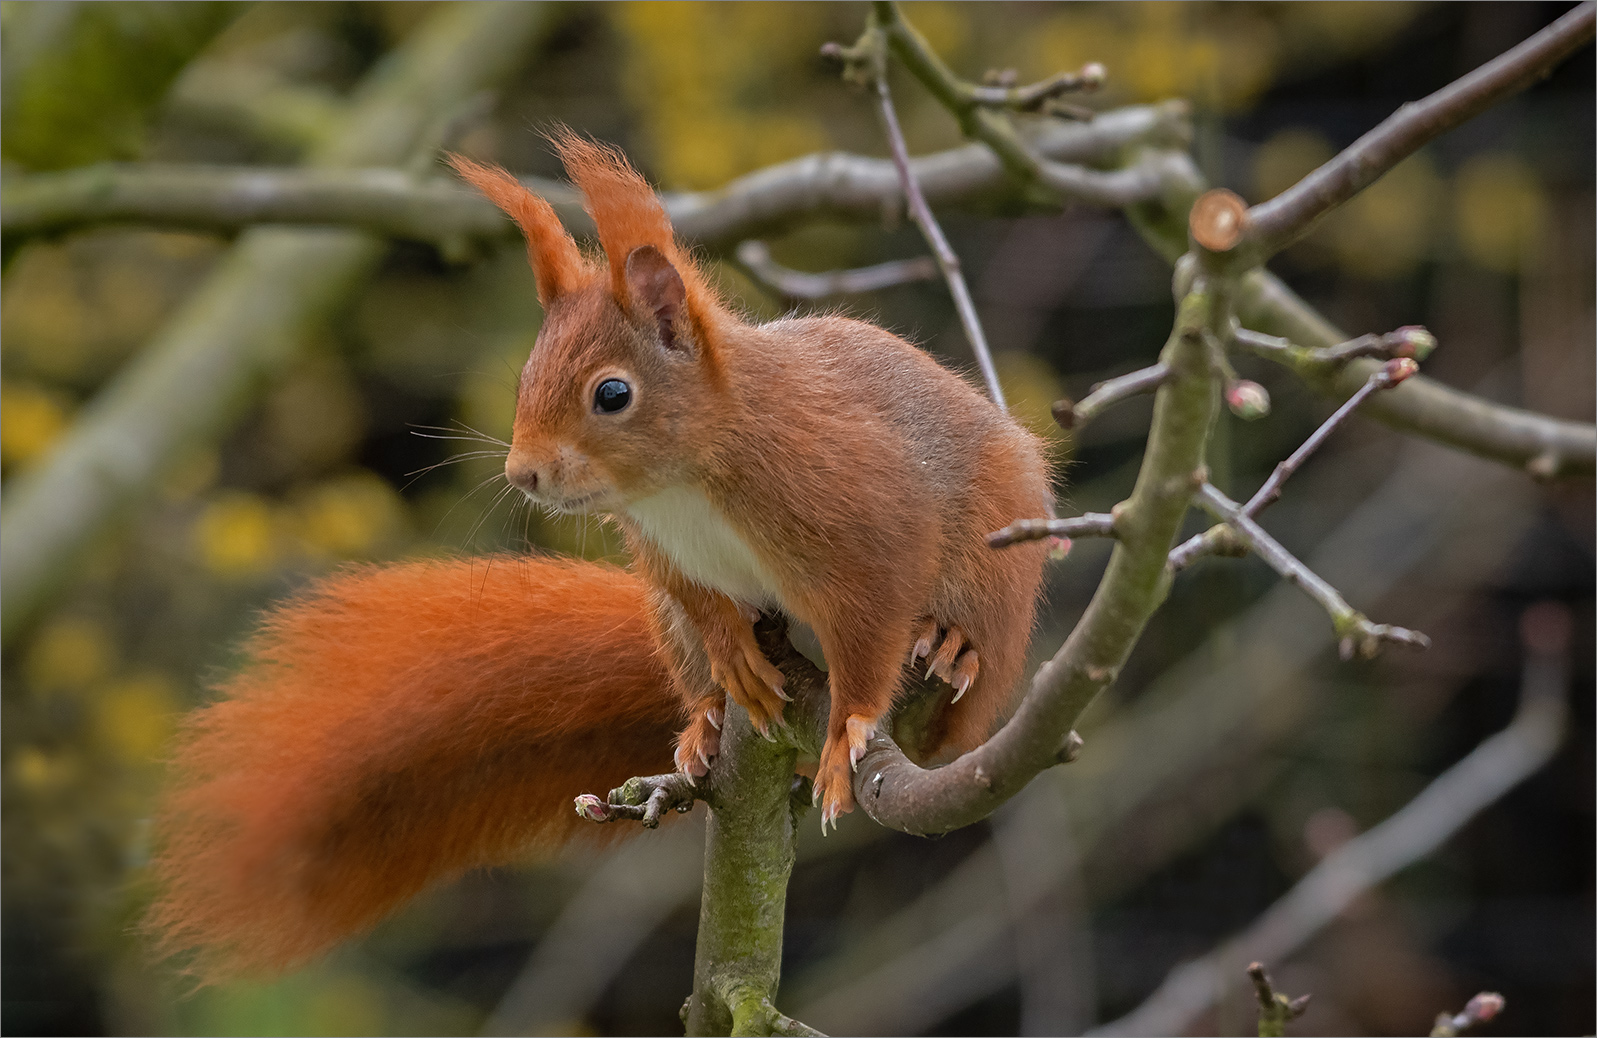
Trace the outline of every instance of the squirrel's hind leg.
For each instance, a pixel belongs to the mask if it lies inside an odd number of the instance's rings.
[[[907,615],[901,623],[841,624],[830,630],[817,630],[830,667],[829,678],[832,699],[826,739],[817,768],[814,793],[822,805],[821,817],[823,829],[829,824],[835,829],[838,816],[853,811],[852,775],[868,743],[891,705],[899,683],[901,662],[920,631]],[[901,637],[888,633],[902,631]]]

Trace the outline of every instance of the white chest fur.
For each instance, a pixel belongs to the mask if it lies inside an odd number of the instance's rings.
[[[721,592],[734,599],[760,608],[780,604],[776,581],[741,536],[703,493],[692,488],[671,488],[626,506],[626,514],[638,525],[645,536],[666,554],[683,574],[696,583]]]

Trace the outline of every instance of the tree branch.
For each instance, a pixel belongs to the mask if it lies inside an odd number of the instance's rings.
[[[1389,393],[1382,393],[1367,403],[1364,413],[1400,431],[1428,438],[1477,455],[1519,467],[1541,480],[1597,473],[1597,426],[1558,419],[1490,402],[1419,375]],[[1333,326],[1271,273],[1256,269],[1241,277],[1236,300],[1237,314],[1243,324],[1312,349],[1333,347],[1351,338]],[[1266,353],[1269,359],[1286,364],[1318,392],[1343,400],[1357,391],[1380,365],[1372,359],[1355,359],[1327,369],[1312,353],[1306,357]]]
[[[1381,396],[1367,409],[1370,415],[1394,428],[1527,469],[1534,476],[1545,479],[1597,473],[1597,425],[1567,422],[1488,402],[1421,378],[1411,380],[1402,391]],[[890,2],[877,2],[874,16],[883,20],[895,50],[910,71],[957,117],[966,136],[988,144],[1011,172],[1028,184],[1036,180],[1037,161],[1010,125],[994,113],[984,111],[970,119],[956,92],[957,81]],[[1127,206],[1133,224],[1155,250],[1172,262],[1187,251],[1189,230],[1187,212],[1204,185],[1187,157],[1145,153],[1132,169],[1143,175],[1163,170],[1163,189],[1146,192],[1138,204],[1123,201],[1102,203]],[[1256,268],[1243,275],[1233,304],[1243,323],[1310,346],[1327,347],[1349,340],[1269,272]],[[1321,393],[1345,399],[1366,381],[1374,367],[1368,362],[1354,361],[1330,376],[1301,373]]]
[[[1336,156],[1277,197],[1248,209],[1246,240],[1261,259],[1272,255],[1307,233],[1320,220],[1429,141],[1548,75],[1559,63],[1592,40],[1597,17],[1597,4],[1587,2],[1495,59],[1420,101],[1410,102]]]
[[[1438,777],[1407,805],[1372,829],[1332,852],[1240,935],[1202,958],[1174,969],[1158,990],[1135,1011],[1091,1033],[1101,1035],[1181,1034],[1223,994],[1226,979],[1246,961],[1284,961],[1333,920],[1359,896],[1440,847],[1474,817],[1551,760],[1563,740],[1567,710],[1569,616],[1559,605],[1543,604],[1522,623],[1528,649],[1519,708],[1512,722]]]
[[[1247,967],[1247,973],[1254,986],[1259,1012],[1257,1031],[1259,1038],[1285,1038],[1285,1023],[1299,1016],[1307,1009],[1311,996],[1307,994],[1294,998],[1276,992],[1271,979],[1262,963],[1254,962]]]
[[[1004,528],[988,535],[987,543],[990,548],[1003,548],[1015,544],[1053,537],[1069,538],[1082,537],[1116,537],[1115,516],[1110,513],[1087,513],[1079,517],[1063,519],[1035,519],[1019,520]]]
[[[445,245],[460,241],[512,241],[519,232],[489,201],[452,181],[414,177],[393,169],[316,169],[107,164],[62,172],[12,175],[0,179],[0,233],[11,239],[105,222],[133,222],[231,233],[257,223],[319,224],[358,227],[378,234]],[[884,213],[903,212],[905,201],[893,162],[840,152],[813,154],[748,174],[710,192],[665,194],[664,201],[678,234],[712,248],[731,248],[743,240],[772,235],[816,217],[879,222]],[[1090,124],[1047,124],[1030,139],[1040,153],[1070,163],[1113,165],[1127,146],[1181,147],[1190,135],[1188,108],[1180,101],[1104,112]],[[987,148],[971,145],[911,159],[916,180],[932,205],[989,205],[1007,190],[1004,169]],[[574,233],[593,233],[576,191],[562,182],[525,177],[525,184],[548,199]],[[1158,165],[1159,151],[1137,157],[1137,164]]]
[[[1055,402],[1050,409],[1057,424],[1068,431],[1083,427],[1105,409],[1132,397],[1152,393],[1170,377],[1170,371],[1162,364],[1155,364],[1148,367],[1092,385],[1088,396],[1078,403],[1065,398]]]
[[[1001,411],[1007,411],[1007,405],[986,338],[966,282],[958,256],[946,239],[915,179],[907,148],[892,100],[884,68],[878,68],[874,85],[880,112],[894,162],[911,215],[931,249],[948,287],[967,339],[985,380],[991,398]]]
[[[1481,992],[1471,998],[1459,1014],[1439,1013],[1429,1038],[1454,1038],[1472,1031],[1495,1018],[1507,1005],[1502,995],[1494,992]]]
[[[1409,357],[1399,357],[1377,370],[1361,389],[1340,406],[1289,458],[1277,465],[1267,480],[1239,511],[1242,517],[1253,520],[1267,507],[1279,498],[1283,484],[1314,453],[1360,404],[1375,392],[1394,386],[1412,376],[1415,362]],[[1180,571],[1202,554],[1240,554],[1235,549],[1246,550],[1246,545],[1237,539],[1234,531],[1224,524],[1189,539],[1170,553],[1169,563],[1173,571]],[[1379,341],[1381,337],[1367,337]]]
[[[1285,579],[1300,588],[1327,611],[1339,639],[1339,651],[1344,660],[1352,659],[1355,654],[1367,658],[1375,656],[1382,642],[1388,641],[1423,648],[1429,647],[1430,639],[1422,633],[1384,624],[1375,624],[1348,604],[1339,592],[1292,555],[1252,519],[1243,515],[1240,506],[1206,482],[1198,491],[1197,500],[1202,506],[1231,527],[1237,539]]]
[[[991,109],[982,88],[958,79],[891,0],[878,0],[872,6],[872,25],[866,33],[880,32],[894,55],[958,120],[965,135],[988,146],[1013,176],[1030,191],[1030,197],[1084,202],[1105,207],[1120,207],[1150,201],[1168,202],[1175,195],[1186,195],[1188,201],[1198,193],[1190,166],[1173,166],[1156,162],[1108,173],[1052,159],[1035,149],[1003,115]]]
[[[866,267],[814,273],[791,269],[776,262],[763,242],[751,239],[740,244],[735,253],[738,262],[762,285],[788,299],[816,300],[838,295],[865,293],[917,281],[933,280],[939,277],[939,269],[934,258],[923,256],[885,262]]]

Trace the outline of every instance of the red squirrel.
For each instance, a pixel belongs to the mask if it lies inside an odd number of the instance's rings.
[[[831,715],[815,779],[823,829],[854,806],[849,775],[894,699],[904,661],[930,655],[930,668],[954,688],[942,725],[944,745],[966,751],[984,740],[1022,673],[1045,556],[1041,544],[1000,552],[987,548],[983,536],[1017,519],[1052,514],[1045,454],[1035,437],[969,384],[910,343],[872,324],[832,315],[749,324],[722,302],[676,237],[661,202],[619,152],[565,131],[551,138],[595,223],[605,264],[585,258],[548,205],[504,171],[453,157],[455,170],[518,221],[526,238],[546,318],[521,376],[506,477],[534,502],[555,511],[607,513],[621,526],[638,572],[682,609],[693,633],[672,669],[692,716],[677,745],[678,767],[700,774],[716,750],[724,689],[763,733],[783,718],[782,678],[754,642],[749,611],[775,608],[813,629],[829,668]],[[706,657],[713,684],[694,680],[693,650]]]
[[[155,898],[143,928],[203,981],[287,970],[368,928],[423,888],[476,866],[503,864],[586,832],[603,839],[625,830],[581,824],[571,798],[672,766],[703,776],[717,749],[726,693],[764,730],[782,721],[782,678],[753,641],[751,612],[776,609],[814,629],[829,667],[832,713],[816,778],[824,825],[852,807],[849,771],[896,694],[903,662],[925,659],[950,687],[923,755],[971,749],[985,739],[1022,674],[1045,553],[1040,545],[990,551],[982,536],[1017,519],[1049,514],[1051,497],[1040,443],[972,387],[903,340],[871,324],[832,316],[748,324],[719,299],[674,234],[654,193],[618,153],[569,133],[554,142],[594,217],[606,262],[584,256],[547,204],[502,170],[455,158],[456,169],[520,224],[546,318],[521,377],[507,478],[552,509],[609,513],[625,531],[635,571],[549,557],[433,560],[355,569],[324,579],[269,614],[243,668],[185,725],[156,821]]]

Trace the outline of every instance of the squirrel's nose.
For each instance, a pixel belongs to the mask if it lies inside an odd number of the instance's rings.
[[[536,494],[540,480],[537,464],[529,458],[512,454],[506,459],[506,475],[509,482],[529,494]]]

